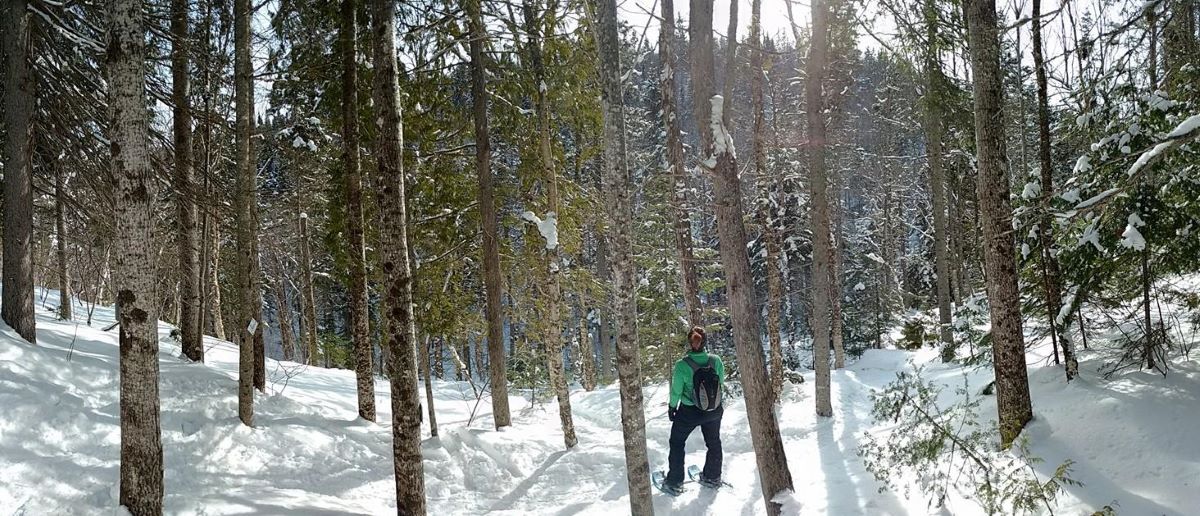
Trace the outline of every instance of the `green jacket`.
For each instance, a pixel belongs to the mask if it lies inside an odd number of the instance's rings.
[[[677,407],[682,401],[682,405],[695,406],[692,368],[682,359],[675,363],[672,376],[669,407]],[[686,355],[691,357],[698,365],[705,366],[711,361],[721,383],[724,384],[725,374],[723,363],[719,357],[705,352],[690,352]]]

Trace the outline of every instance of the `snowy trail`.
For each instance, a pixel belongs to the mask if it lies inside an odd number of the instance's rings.
[[[376,382],[379,424],[356,420],[354,373],[269,360],[267,393],[256,395],[256,427],[247,429],[236,418],[237,350],[228,342],[206,339],[206,364],[186,363],[162,324],[160,357],[167,514],[199,515],[254,514],[394,514],[388,384]],[[111,309],[99,308],[94,326],[54,320],[51,311],[38,306],[38,347],[19,342],[10,328],[0,330],[0,514],[108,514],[116,508],[119,441],[116,334],[99,330],[113,319]],[[564,452],[554,402],[530,403],[527,393],[512,391],[513,426],[498,432],[491,428],[490,399],[476,400],[466,382],[434,382],[440,436],[431,439],[423,428],[427,494],[432,515],[615,515],[629,512],[617,388],[571,392],[579,446]],[[1135,371],[1108,382],[1096,379],[1097,358],[1085,359],[1080,369],[1093,372],[1077,383],[1063,384],[1060,370],[1032,355],[1030,362],[1035,418],[1027,430],[1034,452],[1045,459],[1041,475],[1066,458],[1076,460],[1074,477],[1087,485],[1067,489],[1057,514],[1086,514],[1116,500],[1122,514],[1189,515],[1200,505],[1200,442],[1193,437],[1200,418],[1200,364],[1180,359],[1167,378]],[[785,513],[809,515],[870,515],[979,514],[976,506],[958,499],[941,508],[930,508],[919,492],[882,492],[856,453],[864,432],[887,431],[870,418],[870,392],[887,384],[911,362],[925,365],[928,379],[959,387],[965,378],[975,390],[990,379],[990,372],[940,365],[933,349],[920,351],[872,350],[845,369],[832,372],[833,418],[818,421],[813,407],[813,379],[785,389],[778,415],[795,489]],[[745,411],[740,399],[729,401],[721,430],[725,452],[724,477],[733,486],[716,492],[695,487],[676,499],[654,492],[658,514],[761,514],[763,505]],[[652,469],[665,468],[670,424],[666,417],[666,384],[645,387],[648,450]],[[702,464],[706,450],[699,430],[687,442],[687,464]],[[994,401],[985,397],[979,413],[992,418]]]

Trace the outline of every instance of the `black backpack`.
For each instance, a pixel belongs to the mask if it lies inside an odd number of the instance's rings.
[[[722,398],[720,379],[712,365],[714,359],[710,356],[706,365],[702,366],[688,356],[683,359],[691,368],[693,372],[693,399],[696,408],[702,411],[713,411],[721,407]]]

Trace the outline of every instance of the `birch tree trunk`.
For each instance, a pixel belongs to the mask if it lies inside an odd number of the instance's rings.
[[[689,327],[703,325],[702,309],[699,294],[699,284],[693,251],[692,232],[687,195],[687,176],[684,166],[682,139],[678,103],[676,98],[677,86],[675,71],[675,58],[674,44],[676,28],[673,0],[662,0],[662,26],[660,30],[659,48],[663,70],[660,77],[661,108],[666,134],[666,153],[668,172],[673,182],[672,202],[675,216],[673,223],[678,257],[681,271],[684,301]]]
[[[466,8],[470,21],[470,48],[474,129],[476,158],[475,162],[479,183],[479,205],[482,219],[483,259],[490,372],[490,384],[494,423],[497,429],[512,425],[507,390],[507,379],[501,298],[502,283],[500,271],[498,222],[494,196],[494,187],[490,161],[490,140],[487,115],[487,98],[483,45],[487,36],[487,28],[483,21],[480,0],[467,0]]]
[[[370,339],[366,263],[364,236],[364,216],[362,202],[362,181],[359,156],[356,44],[357,39],[356,0],[342,0],[339,36],[339,42],[342,61],[342,111],[344,155],[342,160],[347,214],[347,227],[350,239],[348,252],[350,285],[348,293],[349,303],[350,326],[354,347],[356,380],[359,418],[374,422],[376,417],[373,372],[373,347]]]
[[[190,96],[189,13],[187,0],[172,0],[170,26],[172,37],[171,61],[172,77],[174,163],[174,176],[177,211],[180,232],[177,236],[179,245],[180,303],[179,325],[183,355],[192,361],[201,362],[204,358],[200,289],[199,239],[197,222],[196,191],[194,186],[191,107]]]
[[[830,301],[832,272],[831,267],[832,250],[827,177],[825,160],[826,130],[823,109],[822,83],[826,73],[826,63],[829,43],[828,36],[829,0],[813,0],[812,5],[813,32],[807,63],[807,77],[805,85],[809,157],[809,178],[812,201],[811,214],[813,239],[812,290],[812,313],[811,318],[816,376],[816,411],[819,417],[832,417],[829,360],[831,332]]]
[[[547,193],[545,218],[557,220],[560,207],[557,180],[551,143],[550,112],[542,45],[542,32],[553,33],[556,17],[554,1],[541,13],[537,13],[539,0],[524,0],[523,9],[531,64],[537,91],[534,96],[538,130],[538,154]],[[561,310],[562,299],[557,245],[551,246],[548,241],[544,247],[543,264],[546,277],[542,286],[545,310],[543,316],[545,352],[550,381],[558,402],[560,421],[563,432],[565,447],[569,449],[577,444],[563,362],[563,324]]]
[[[733,141],[723,122],[725,107],[723,97],[710,94],[713,74],[712,45],[712,5],[702,0],[692,0],[691,5],[693,92],[698,106],[696,110],[701,142],[708,142],[701,149],[701,167],[713,176],[713,192],[721,260],[724,270],[733,327],[733,334],[746,404],[747,415],[767,515],[778,515],[783,507],[774,501],[776,495],[792,489],[792,482],[774,409],[774,398],[763,355],[757,304],[746,246],[747,240],[743,218],[742,198]]]
[[[932,200],[937,299],[939,322],[939,338],[942,343],[941,357],[943,362],[953,361],[956,352],[952,331],[952,318],[950,292],[950,277],[951,273],[948,254],[947,207],[946,181],[943,166],[943,135],[940,91],[942,87],[941,66],[938,50],[938,14],[933,0],[925,0],[925,10],[927,43],[924,56],[926,83],[923,121],[928,159],[930,188]]]
[[[26,0],[8,0],[3,15],[1,42],[7,61],[3,82],[4,92],[4,119],[7,136],[4,143],[4,197],[2,289],[0,293],[0,317],[23,338],[31,343],[36,343],[32,249],[33,223],[32,146],[34,97],[36,84],[33,79],[29,53],[31,17]]]
[[[1010,189],[1006,168],[1007,161],[1002,112],[1002,91],[995,0],[967,0],[966,12],[973,77],[975,129],[978,167],[977,192],[982,223],[988,299],[991,310],[994,364],[1001,445],[1007,449],[1032,417],[1022,329],[1015,254],[1011,220]]]
[[[377,125],[377,158],[381,185],[378,198],[382,222],[381,268],[385,275],[384,294],[387,341],[392,362],[388,367],[392,376],[390,383],[393,439],[394,473],[396,484],[397,511],[400,516],[421,516],[426,514],[424,475],[420,433],[421,413],[415,366],[415,334],[412,295],[412,277],[409,260],[404,169],[402,159],[403,135],[396,61],[396,2],[389,0],[371,0],[375,71],[374,97]]]
[[[108,0],[105,6],[108,15],[104,67],[108,84],[109,132],[112,172],[115,182],[114,201],[114,246],[122,251],[117,254],[117,312],[120,323],[119,339],[120,417],[121,427],[119,503],[135,516],[162,514],[163,466],[159,403],[159,375],[155,264],[155,210],[156,178],[149,151],[149,115],[145,101],[145,24],[142,2],[134,0]]]
[[[644,406],[641,384],[642,378],[637,338],[636,265],[632,259],[632,229],[631,178],[627,158],[623,95],[620,69],[617,8],[615,0],[599,0],[596,4],[593,27],[597,45],[604,129],[604,164],[602,180],[606,208],[610,225],[605,234],[612,280],[609,300],[615,323],[618,377],[620,382],[621,414],[631,514],[635,516],[653,515],[653,506],[650,490],[650,475],[646,446]]]
[[[72,300],[72,287],[70,278],[66,248],[65,208],[64,203],[66,184],[62,163],[55,162],[51,164],[55,172],[55,188],[54,192],[55,204],[55,222],[57,274],[57,282],[59,286],[59,303],[58,316],[60,320],[69,321],[73,319]]]
[[[250,56],[251,35],[250,22],[251,11],[250,0],[234,0],[235,57],[236,167],[237,172],[236,199],[238,274],[238,290],[239,294],[238,315],[235,321],[239,351],[239,417],[246,426],[253,426],[253,411],[256,364],[255,355],[255,340],[260,324],[254,316],[257,282],[254,276],[256,256],[254,243],[257,238],[257,229],[253,215],[253,209],[257,196],[257,176],[251,153],[251,132],[254,101],[252,67]]]

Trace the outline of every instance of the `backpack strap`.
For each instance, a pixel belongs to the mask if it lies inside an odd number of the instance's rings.
[[[698,363],[690,355],[683,357],[683,361],[687,363],[691,368],[695,372],[701,369],[706,368],[711,368],[711,356],[707,365],[702,366]]]

